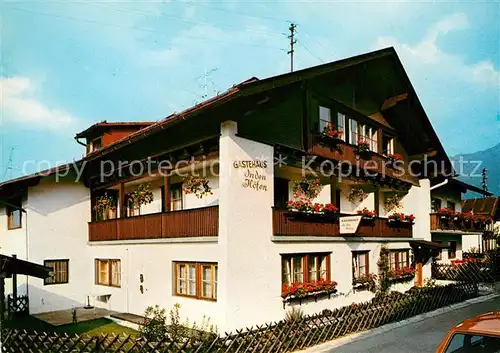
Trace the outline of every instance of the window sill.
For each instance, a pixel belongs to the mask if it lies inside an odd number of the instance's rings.
[[[192,295],[188,295],[177,293],[176,292],[175,296],[180,297],[192,299],[205,301],[212,302],[216,302],[217,300],[217,298],[205,298],[200,296]]]
[[[44,286],[61,285],[62,284],[69,284],[69,280],[68,282],[64,282],[52,283],[44,283]]]
[[[24,227],[20,226],[18,227],[8,227],[7,230],[16,230],[21,229]]]
[[[105,284],[95,283],[95,285],[103,287],[119,288],[121,288],[121,285],[117,286],[119,285],[113,285]]]

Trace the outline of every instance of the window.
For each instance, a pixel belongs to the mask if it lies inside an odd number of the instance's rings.
[[[394,154],[394,138],[391,136],[384,134],[383,133],[382,146],[382,154],[386,156],[390,154]]]
[[[432,212],[436,213],[441,207],[441,200],[436,198],[432,198],[431,202],[431,206]]]
[[[102,148],[102,137],[98,137],[98,138],[92,140],[92,147],[91,152],[96,151]]]
[[[369,145],[370,150],[376,152],[378,151],[377,133],[377,129],[368,126],[360,123],[353,119],[350,119],[350,129],[351,133],[350,140],[350,144],[357,145],[359,140],[365,140]]]
[[[389,254],[389,260],[390,270],[397,270],[401,269],[405,267],[409,267],[410,263],[409,258],[409,250],[391,250]]]
[[[499,351],[500,347],[500,337],[496,337],[486,336],[476,334],[476,335],[458,333],[453,335],[446,349],[445,353],[471,352],[494,353]]]
[[[8,200],[7,211],[7,224],[8,230],[12,230],[22,228],[22,198],[21,197],[17,198]]]
[[[448,208],[454,211],[456,210],[456,204],[455,202],[447,201],[447,208]]]
[[[289,182],[287,179],[279,178],[275,178],[274,181],[274,206],[277,208],[286,208],[287,206],[288,201],[289,197]]]
[[[175,183],[177,184],[172,184],[170,189],[171,197],[171,205],[170,210],[174,211],[177,210],[181,210],[183,209],[182,190],[182,183]]]
[[[305,283],[323,280],[330,280],[330,254],[295,254],[293,255],[282,255],[282,284]]]
[[[346,121],[348,120],[345,114],[339,112],[337,115],[337,130],[342,132],[342,134],[341,139],[345,141],[346,141]]]
[[[451,259],[455,259],[456,257],[456,250],[457,242],[455,241],[450,241],[449,243],[448,254],[448,258]]]
[[[174,263],[174,273],[175,281],[174,285],[175,291],[175,295],[182,296],[187,296],[200,299],[217,300],[218,267],[217,263],[176,262]]]
[[[44,285],[59,284],[69,283],[69,277],[68,270],[69,260],[44,260],[44,266],[52,268],[51,275],[49,278],[44,278]]]
[[[442,249],[440,249],[438,250],[438,254],[435,258],[437,259],[435,260],[441,260],[442,258]],[[442,241],[437,241],[437,240],[433,242],[439,243],[442,243]]]
[[[352,252],[352,264],[353,278],[356,279],[360,278],[369,274],[369,253],[368,251],[364,251],[362,252]]]
[[[95,283],[99,285],[111,286],[116,287],[121,287],[121,261],[116,259],[95,259]]]
[[[320,120],[319,127],[320,132],[322,132],[327,126],[331,125],[332,121],[331,116],[331,110],[328,108],[320,106],[319,109]]]
[[[350,138],[349,142],[354,145],[357,145],[357,142],[359,138],[360,132],[360,126],[359,126],[357,121],[353,119],[351,119],[349,120],[350,124]]]

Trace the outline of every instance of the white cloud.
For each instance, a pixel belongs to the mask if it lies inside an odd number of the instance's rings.
[[[35,97],[36,88],[28,77],[0,77],[0,85],[1,91],[0,104],[2,111],[3,119],[3,123],[14,124],[29,128],[34,128],[54,130],[63,130],[77,123],[78,119],[69,113],[59,109],[47,106]]]
[[[466,81],[497,87],[500,83],[500,71],[496,70],[491,61],[484,61],[470,65],[466,64],[461,56],[443,51],[437,44],[438,38],[452,31],[467,29],[470,26],[466,15],[461,13],[456,13],[443,18],[428,29],[425,35],[419,43],[413,45],[401,42],[393,37],[379,37],[376,42],[376,48],[378,49],[383,47],[394,46],[402,57],[405,64],[409,65],[410,67],[437,72],[439,76],[448,74],[451,77],[457,78],[461,81]]]

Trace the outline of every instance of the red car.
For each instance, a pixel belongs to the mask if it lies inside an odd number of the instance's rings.
[[[464,321],[449,331],[436,351],[436,353],[493,353],[500,352],[500,312],[493,312],[480,315]]]

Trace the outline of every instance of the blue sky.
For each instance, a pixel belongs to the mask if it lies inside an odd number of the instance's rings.
[[[80,158],[84,151],[73,139],[75,133],[100,120],[117,121],[157,120],[202,100],[206,92],[210,96],[252,76],[261,78],[289,71],[286,36],[290,20],[297,24],[296,68],[303,68],[389,46],[395,47],[430,119],[449,154],[473,152],[491,147],[500,141],[500,2],[393,2],[341,1],[235,2],[117,1],[111,2],[5,1],[0,3],[2,29],[0,75],[2,90],[2,114],[0,122],[0,180],[11,176],[5,170],[13,146],[12,177],[28,172]]]

